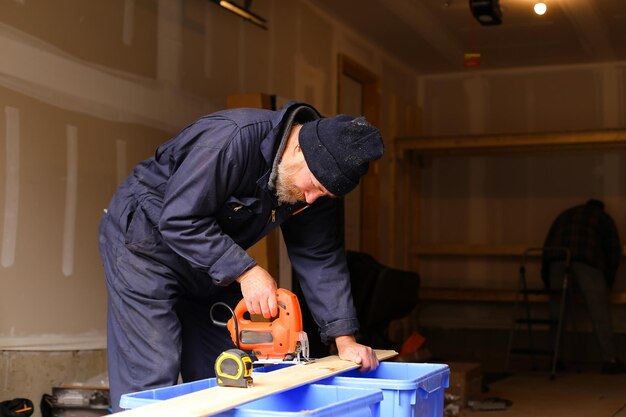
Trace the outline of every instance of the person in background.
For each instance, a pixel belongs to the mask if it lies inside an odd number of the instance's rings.
[[[584,204],[568,208],[557,216],[550,228],[544,243],[545,248],[560,247],[569,249],[571,258],[570,278],[585,301],[603,357],[602,372],[608,374],[625,373],[626,367],[617,356],[612,325],[609,298],[609,293],[615,279],[622,255],[622,248],[615,222],[605,211],[603,201],[591,199]],[[565,260],[563,251],[544,250],[542,260],[542,277],[547,287],[553,290],[560,290],[565,272]],[[550,305],[551,317],[558,317],[560,295],[551,297]]]
[[[382,157],[383,142],[379,131],[364,118],[346,115],[324,118],[312,106],[302,103],[288,103],[282,110],[241,109],[225,110],[200,118],[157,149],[154,156],[140,163],[116,192],[100,223],[99,242],[108,293],[108,363],[112,405],[118,411],[121,394],[177,384],[180,373],[184,382],[213,377],[215,359],[225,350],[234,347],[227,330],[212,323],[209,312],[215,301],[225,302],[234,307],[243,296],[249,312],[269,318],[277,315],[276,284],[274,278],[248,255],[245,250],[280,225],[292,265],[298,273],[305,299],[318,325],[321,339],[328,344],[335,343],[340,358],[360,363],[363,371],[376,369],[378,361],[372,349],[356,342],[358,322],[353,303],[342,235],[336,226],[338,200],[355,188],[368,169],[369,161]]]

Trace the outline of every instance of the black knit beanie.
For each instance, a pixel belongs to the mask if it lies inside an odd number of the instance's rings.
[[[369,161],[382,157],[384,146],[379,130],[373,126],[363,117],[358,117],[347,115],[339,115],[331,118],[321,118],[304,124],[299,133],[299,143],[308,167],[318,181],[330,192],[334,195],[340,197],[345,195],[354,189],[358,184],[361,176],[367,172]]]

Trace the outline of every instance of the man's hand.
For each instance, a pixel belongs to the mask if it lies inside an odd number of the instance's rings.
[[[361,365],[360,370],[362,372],[366,372],[371,371],[377,368],[379,364],[379,362],[374,351],[370,347],[357,343],[355,338],[352,336],[340,336],[335,339],[335,341],[338,351],[339,357],[344,360],[349,360]]]
[[[268,272],[261,267],[257,265],[244,273],[235,280],[241,284],[241,291],[247,307],[249,314],[262,314],[264,318],[269,318],[274,317],[278,314],[276,293],[277,289],[276,282]]]

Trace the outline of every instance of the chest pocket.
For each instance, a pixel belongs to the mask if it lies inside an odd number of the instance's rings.
[[[232,196],[226,201],[226,206],[223,211],[223,216],[226,221],[244,221],[262,213],[261,203],[260,199],[253,197],[236,197]]]

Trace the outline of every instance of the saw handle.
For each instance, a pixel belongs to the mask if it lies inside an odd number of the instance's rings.
[[[269,356],[276,357],[289,352],[282,352],[283,349],[288,351],[296,346],[300,334],[303,330],[301,311],[296,295],[286,289],[280,288],[276,292],[279,314],[270,321],[254,321],[244,316],[248,312],[245,300],[241,300],[234,309],[233,318],[227,322],[227,327],[233,341],[240,349],[256,351],[259,357]],[[256,334],[265,334],[270,335],[267,341],[260,341],[250,342],[251,338],[243,337],[244,332],[247,335]]]
[[[289,291],[282,288],[280,288],[276,291],[278,311],[278,315],[271,320],[278,318],[282,314],[290,314],[300,311],[298,302],[296,296]],[[239,322],[239,324],[248,325],[252,325],[252,323],[258,323],[244,317],[248,311],[245,300],[241,300],[235,308],[234,313],[235,323]],[[292,308],[296,304],[297,309]]]

